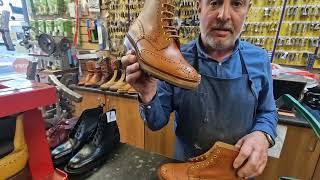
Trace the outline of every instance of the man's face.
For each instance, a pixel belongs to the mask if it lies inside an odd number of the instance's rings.
[[[198,13],[200,24],[201,39],[205,45],[214,50],[220,50],[230,48],[234,46],[236,40],[239,36],[241,32],[242,27],[250,6],[250,0],[200,0],[199,2]]]

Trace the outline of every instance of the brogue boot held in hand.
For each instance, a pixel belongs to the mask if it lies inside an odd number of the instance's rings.
[[[99,82],[101,80],[102,76],[101,68],[99,67],[97,68],[95,68],[93,77],[87,82],[86,81],[85,86],[89,86],[89,87],[93,86]]]
[[[194,162],[178,163],[171,163],[162,165],[158,171],[159,178],[163,180],[176,180],[185,179],[194,180],[198,179],[217,180],[236,180],[242,178],[237,177],[236,173],[236,169],[233,168],[233,163],[239,152],[234,146],[224,143],[220,142],[216,142],[209,152],[203,157],[205,157],[203,161]]]
[[[177,86],[188,89],[194,89],[199,85],[201,78],[195,69],[185,60],[180,51],[180,45],[175,27],[172,24],[174,12],[173,0],[146,0],[143,11],[141,12],[139,16],[129,29],[124,42],[127,49],[132,49],[136,52],[141,69],[155,77],[166,81]]]
[[[94,63],[96,62],[92,61],[88,61],[84,64],[86,64],[86,69],[88,73],[79,81],[78,85],[81,86],[85,85],[85,83],[90,81],[90,80],[94,75],[95,64]]]
[[[55,166],[65,163],[70,160],[75,153],[82,148],[83,145],[90,140],[90,136],[94,133],[100,116],[103,112],[103,107],[97,107],[99,108],[88,109],[84,110],[81,115],[75,126],[71,131],[69,135],[69,139],[64,143],[52,150],[51,154],[53,162]]]
[[[97,129],[94,136],[90,142],[84,145],[82,149],[71,159],[65,169],[65,171],[71,174],[80,174],[90,170],[95,167],[101,164],[108,156],[116,147],[120,141],[120,136],[118,127],[116,121],[110,122],[109,123],[105,112],[101,117],[98,123]]]

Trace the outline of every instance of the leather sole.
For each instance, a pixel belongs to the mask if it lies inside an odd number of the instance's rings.
[[[169,82],[169,83],[179,87],[192,90],[197,88],[199,84],[200,83],[192,81],[184,80],[182,79],[174,76],[168,75],[168,74],[145,63],[134,41],[129,34],[127,34],[124,41],[124,45],[126,46],[127,50],[134,49],[137,54],[138,59],[137,57],[138,63],[139,63],[142,70],[148,73],[156,78]]]

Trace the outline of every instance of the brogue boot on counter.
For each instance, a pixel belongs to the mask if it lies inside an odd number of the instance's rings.
[[[79,81],[78,85],[81,86],[85,85],[85,83],[90,81],[90,80],[93,76],[94,75],[95,63],[94,61],[88,61],[84,64],[86,64],[86,69],[88,73]]]
[[[75,126],[71,131],[69,135],[69,139],[64,143],[60,145],[51,151],[52,161],[53,159],[53,164],[56,166],[65,163],[70,160],[75,153],[83,147],[83,145],[89,141],[91,136],[94,134],[100,115],[103,114],[103,107],[97,107],[99,108],[88,109],[84,110],[81,115]]]
[[[234,146],[224,143],[220,142],[216,142],[212,148],[208,152],[208,153],[203,156],[198,156],[204,159],[195,162],[177,163],[171,163],[162,165],[158,170],[158,175],[160,179],[165,180],[178,180],[182,179],[195,180],[203,179],[210,180],[237,180],[242,178],[237,177],[236,173],[236,169],[233,168],[233,163],[239,152]]]
[[[98,123],[96,131],[93,137],[89,143],[85,144],[81,150],[71,159],[65,169],[66,172],[74,175],[83,173],[92,169],[100,165],[116,147],[120,142],[120,136],[118,127],[116,121],[108,122],[107,115],[104,113],[101,117]]]
[[[92,87],[90,86],[94,86],[101,80],[102,76],[102,72],[100,67],[96,67],[98,68],[95,68],[93,77],[87,82],[86,81],[85,86]]]
[[[180,44],[178,38],[177,31],[173,25],[174,11],[173,0],[146,0],[144,7],[139,16],[129,29],[124,42],[127,49],[132,49],[136,52],[141,69],[155,77],[166,81],[174,85],[187,89],[194,89],[199,85],[201,78],[195,69],[185,60],[180,51]]]

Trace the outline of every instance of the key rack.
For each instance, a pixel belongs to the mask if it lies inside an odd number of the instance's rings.
[[[320,68],[319,52],[314,50],[320,46],[319,33],[320,35],[320,5],[317,0],[253,0],[252,4],[245,23],[240,38],[262,48],[266,49],[271,55],[271,61],[280,64],[301,67],[308,67],[309,70],[313,68]],[[144,0],[108,0],[102,3],[106,4],[109,13],[108,22],[108,29],[112,46],[119,56],[125,54],[123,46],[123,39],[130,25],[138,16],[142,9],[144,4]],[[178,28],[178,33],[180,37],[180,43],[185,44],[199,36],[199,23],[197,15],[197,5],[196,1],[190,0],[175,0],[174,2],[176,7],[175,11],[176,17],[175,24]],[[313,63],[309,62],[311,54],[315,57]]]

